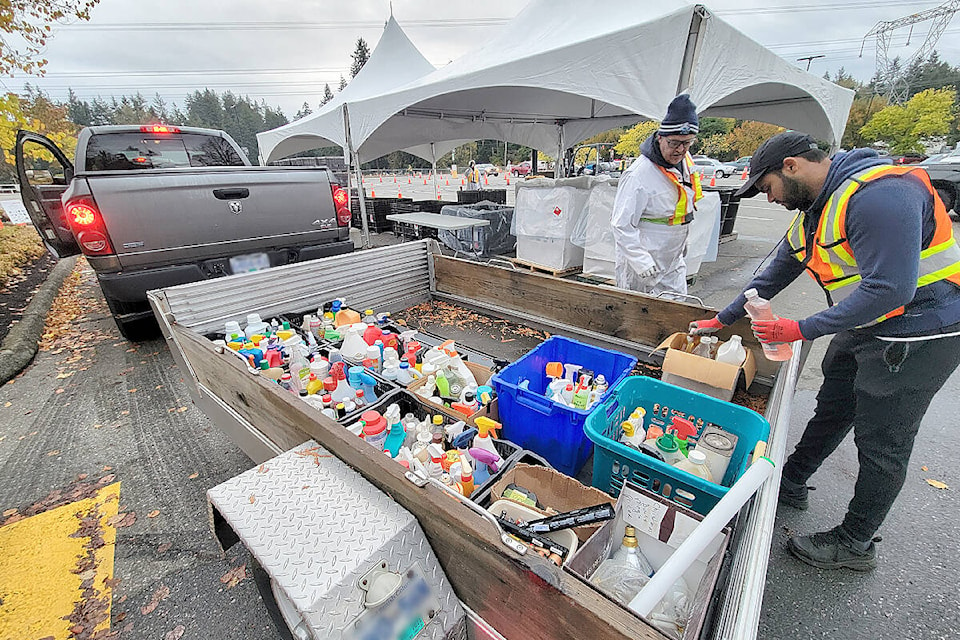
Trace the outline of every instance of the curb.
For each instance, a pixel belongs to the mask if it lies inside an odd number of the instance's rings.
[[[28,304],[19,322],[11,328],[0,347],[0,384],[4,384],[15,376],[29,364],[38,351],[38,344],[43,332],[46,317],[65,279],[73,270],[78,259],[76,255],[58,261],[44,282]]]

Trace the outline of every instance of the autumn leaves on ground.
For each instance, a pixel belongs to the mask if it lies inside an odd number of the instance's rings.
[[[23,640],[28,637],[45,640],[99,640],[122,637],[138,637],[131,611],[150,617],[171,594],[170,586],[158,582],[148,598],[128,603],[128,595],[116,596],[116,588],[123,580],[114,575],[113,558],[117,531],[134,525],[139,518],[162,519],[165,515],[158,509],[138,513],[125,507],[117,470],[105,464],[98,474],[79,474],[71,484],[33,496],[24,496],[25,504],[0,505],[0,537],[8,570],[8,581],[0,575],[0,640]],[[138,347],[120,338],[97,286],[95,275],[83,258],[67,278],[48,315],[38,357],[55,357],[56,396],[78,390],[85,373],[97,360],[97,351],[120,348],[136,359]],[[222,588],[233,588],[247,577],[246,564],[240,564],[221,577]],[[115,418],[100,416],[102,424],[91,425],[95,429],[114,426],[121,421],[130,419],[130,411],[117,409]],[[37,572],[37,579],[11,584],[12,568]],[[187,630],[184,624],[170,624],[162,640],[179,640]],[[56,564],[49,547],[56,538],[64,541],[53,548],[67,559]],[[158,557],[171,552],[171,542],[161,542],[155,550]],[[5,274],[15,273],[16,263],[0,262]],[[44,458],[58,459],[62,452],[59,448],[46,451]],[[187,411],[187,406],[167,407],[169,413]],[[132,373],[136,365],[117,372],[120,377]],[[125,393],[136,394],[140,390],[128,384]],[[37,430],[20,436],[20,440],[37,436]],[[157,353],[142,354],[141,365]],[[29,260],[30,251],[23,251],[20,260]],[[61,607],[52,607],[58,597],[64,600]],[[23,374],[7,383],[20,384]],[[195,472],[188,476],[190,482],[200,475]],[[111,490],[113,499],[102,497]],[[25,416],[35,409],[27,406]],[[2,408],[10,409],[10,401]]]

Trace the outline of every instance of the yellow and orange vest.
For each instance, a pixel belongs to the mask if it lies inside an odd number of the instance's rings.
[[[672,225],[686,224],[693,219],[692,211],[688,213],[688,194],[677,175],[661,166],[657,165],[660,170],[678,188],[678,201],[673,215],[664,218],[644,219],[644,221]],[[691,177],[691,183],[694,193],[694,203],[703,198],[702,186],[699,173],[694,171],[694,164],[690,155],[687,153],[683,161]]]

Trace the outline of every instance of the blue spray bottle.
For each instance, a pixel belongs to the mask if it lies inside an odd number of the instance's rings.
[[[359,376],[366,401],[371,404],[377,401],[378,397],[375,390],[376,380],[374,377],[364,371]]]

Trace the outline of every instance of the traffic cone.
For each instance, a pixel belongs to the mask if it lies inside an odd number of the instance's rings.
[[[398,199],[402,199],[403,198],[402,193],[398,191]]]
[[[462,177],[461,180],[461,186],[465,186],[465,184],[466,184],[464,179]]]
[[[484,180],[485,186],[488,186],[489,184],[488,180],[488,176],[485,175]]]
[[[745,167],[741,175],[741,180],[743,180],[743,181],[747,180],[748,174],[748,168]]]
[[[445,180],[446,186],[449,186],[449,179],[447,179]]]
[[[509,174],[507,174],[506,179],[506,185],[509,186],[510,184],[510,179]]]
[[[394,183],[397,184],[397,179],[395,175],[394,178]]]
[[[371,198],[376,198],[375,191],[376,190],[371,190]]]
[[[409,176],[408,179],[408,184],[412,184],[412,180]]]
[[[423,185],[426,186],[427,184],[427,180],[425,177],[423,180]]]
[[[715,187],[716,185],[716,176],[714,175],[711,179],[709,186],[711,187]]]
[[[437,201],[442,200],[441,194],[438,193],[437,196]]]

